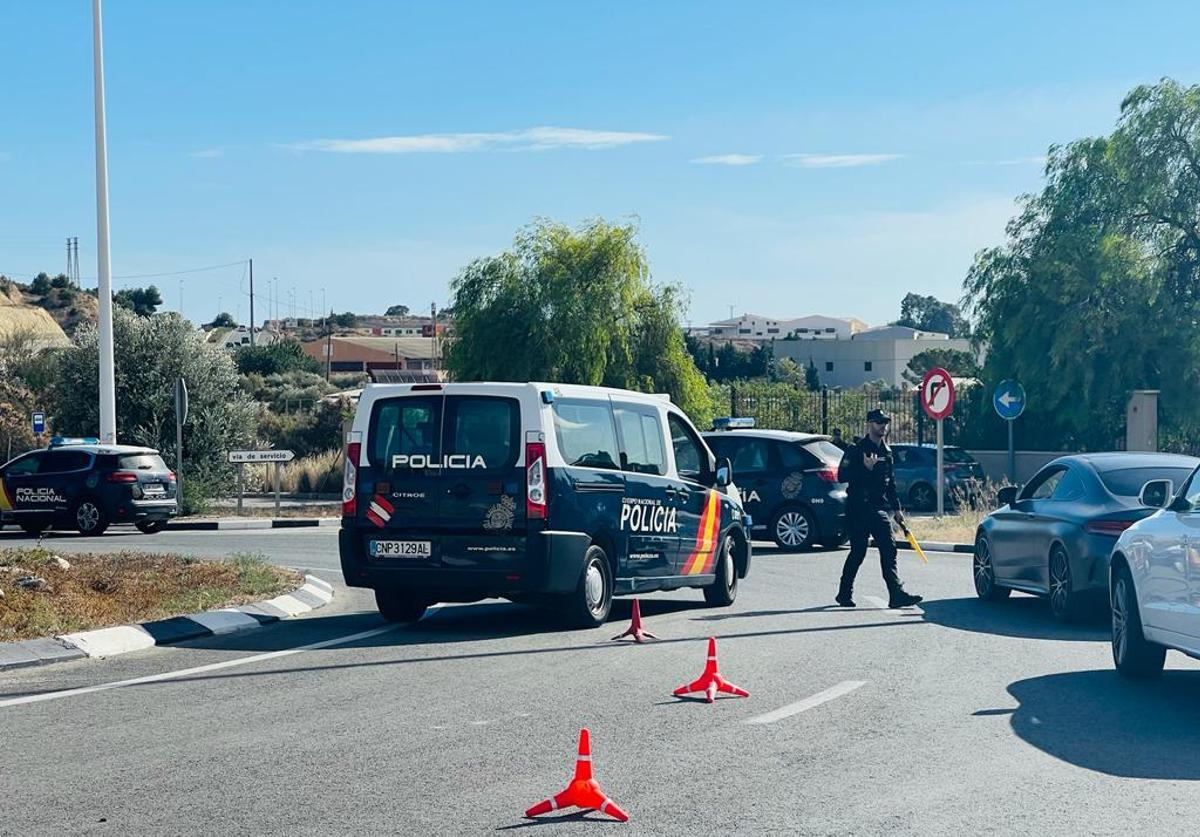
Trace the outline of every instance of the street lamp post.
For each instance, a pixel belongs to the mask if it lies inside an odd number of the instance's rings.
[[[96,194],[97,199],[99,346],[99,429],[101,441],[107,444],[116,444],[116,412],[110,253],[105,110],[103,64],[101,0],[93,0],[94,89],[95,107]]]

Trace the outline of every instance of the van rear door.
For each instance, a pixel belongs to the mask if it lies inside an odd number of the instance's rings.
[[[511,569],[524,563],[526,556],[524,536],[526,527],[525,476],[520,464],[523,440],[521,433],[521,404],[516,398],[452,393],[444,398],[441,442],[442,462],[437,528],[444,536],[440,538],[442,566],[469,569]]]
[[[369,474],[360,474],[359,485],[363,492],[358,499],[357,512],[360,523],[391,538],[428,542],[435,532],[439,510],[441,447],[441,432],[444,398],[440,391],[379,400],[373,405],[368,437]],[[410,554],[412,558],[436,559],[436,554],[421,555],[424,549],[416,549]]]

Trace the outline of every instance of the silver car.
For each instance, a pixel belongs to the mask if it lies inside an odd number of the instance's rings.
[[[1162,673],[1167,649],[1175,649],[1200,660],[1200,469],[1194,471],[1175,494],[1169,481],[1149,484],[1143,493],[1147,503],[1166,505],[1160,511],[1130,527],[1118,538],[1110,563],[1110,601],[1112,621],[1112,654],[1117,671],[1128,677],[1151,677]]]

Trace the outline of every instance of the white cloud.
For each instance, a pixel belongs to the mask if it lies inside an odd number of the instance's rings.
[[[783,159],[791,165],[806,168],[837,168],[876,165],[902,158],[905,155],[895,154],[820,154],[801,153],[783,155]]]
[[[690,162],[697,164],[721,165],[730,166],[745,166],[755,164],[762,160],[762,155],[754,155],[733,153],[735,154],[728,154],[707,156],[693,159]]]
[[[211,147],[191,152],[189,152],[188,156],[196,158],[216,158],[222,156],[224,153],[224,147]]]
[[[296,143],[289,146],[297,150],[342,153],[383,153],[396,154],[419,153],[459,153],[498,150],[538,151],[565,148],[594,150],[613,148],[638,143],[663,141],[670,138],[665,135],[637,132],[607,131],[541,126],[517,131],[406,135],[360,139],[322,139]]]

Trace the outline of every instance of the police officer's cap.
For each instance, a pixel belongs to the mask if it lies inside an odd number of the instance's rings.
[[[877,408],[868,412],[867,417],[867,422],[882,423],[890,423],[892,417],[885,411]]]

